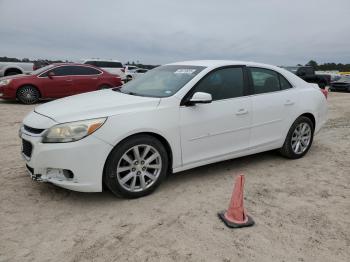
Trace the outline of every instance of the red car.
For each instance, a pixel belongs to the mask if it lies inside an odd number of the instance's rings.
[[[63,64],[54,64],[43,67],[29,74],[23,75],[17,75],[5,77],[0,79],[0,98],[12,100],[16,99],[25,104],[32,104],[41,99],[59,98],[63,97],[96,90],[120,86],[122,85],[121,77],[113,75],[99,68],[89,65],[61,63]]]

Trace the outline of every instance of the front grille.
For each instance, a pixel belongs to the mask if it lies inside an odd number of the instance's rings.
[[[29,132],[34,134],[38,134],[42,133],[45,129],[43,129],[33,128],[26,125],[23,126],[25,130]]]
[[[29,141],[22,139],[22,151],[24,155],[30,158],[32,153],[32,145]]]

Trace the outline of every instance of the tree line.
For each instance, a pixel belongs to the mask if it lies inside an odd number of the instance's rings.
[[[60,60],[56,60],[40,59],[32,60],[28,58],[26,58],[20,59],[3,56],[1,57],[0,58],[0,62],[31,62],[42,61],[48,63],[46,64],[59,63],[68,63],[72,61],[64,60],[66,61]],[[158,66],[159,65],[151,65],[143,64],[138,61],[135,63],[134,61],[130,62],[129,61],[125,64],[128,65],[133,65],[141,68],[148,69],[152,69]]]
[[[337,71],[344,72],[349,72],[350,70],[350,64],[346,64],[338,63],[339,64],[333,63],[329,63],[319,64],[315,61],[314,60],[310,60],[306,65],[308,66],[312,66],[315,70],[324,71],[339,70]]]
[[[308,66],[312,66],[315,70],[324,71],[337,70],[343,72],[349,72],[350,70],[350,64],[334,63],[329,63],[319,64],[315,61],[314,60],[310,60],[306,65]],[[60,60],[46,60],[48,59],[43,60],[37,59],[39,60],[31,60],[27,58],[20,59],[3,56],[4,57],[0,57],[0,62],[27,62],[44,61],[50,64],[53,63],[57,63],[70,62],[67,60],[64,61]],[[143,64],[138,61],[135,64],[134,60],[133,62],[128,62],[125,64],[134,65],[143,68],[147,69],[151,69],[157,66],[155,65],[147,65]],[[302,64],[298,64],[299,67]]]

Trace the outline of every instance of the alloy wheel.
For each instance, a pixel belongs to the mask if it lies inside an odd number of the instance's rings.
[[[312,135],[312,131],[310,125],[307,123],[303,122],[296,126],[296,127],[292,135],[291,142],[292,149],[295,154],[302,154],[308,147],[310,143]]]
[[[134,146],[126,151],[122,156],[119,161],[117,167],[117,179],[119,183],[122,187],[128,191],[133,192],[138,192],[143,191],[152,186],[157,180],[161,172],[162,168],[162,161],[160,153],[152,146],[144,144]]]
[[[33,88],[29,86],[24,86],[26,87],[22,87],[18,92],[18,97],[20,101],[26,104],[30,104],[34,103],[39,99],[37,91]]]

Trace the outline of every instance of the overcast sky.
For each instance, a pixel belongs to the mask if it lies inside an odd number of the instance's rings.
[[[305,63],[312,59],[318,62],[333,62],[350,63],[350,0],[191,0],[61,0],[57,1],[43,0],[0,0],[0,56],[75,60],[94,57],[117,59],[123,61],[139,61],[143,63],[160,64],[177,61],[197,59],[230,59],[255,61],[281,65]]]

